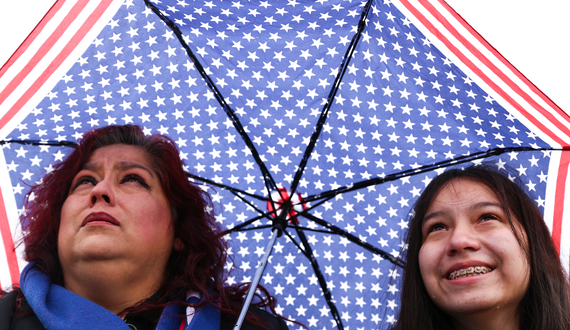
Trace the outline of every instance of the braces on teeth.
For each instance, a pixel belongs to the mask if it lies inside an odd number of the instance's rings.
[[[449,280],[452,280],[464,277],[479,275],[487,273],[492,271],[492,269],[488,267],[482,266],[478,266],[474,267],[469,267],[465,269],[463,269],[457,270],[452,272],[448,277]]]

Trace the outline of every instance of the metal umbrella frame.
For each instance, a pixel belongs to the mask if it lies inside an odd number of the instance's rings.
[[[332,79],[323,82],[325,86],[331,86],[324,94],[322,102],[318,104],[319,106],[317,110],[313,110],[317,105],[311,105],[311,113],[315,113],[314,129],[309,134],[305,131],[307,141],[305,150],[299,154],[302,154],[302,157],[298,159],[298,164],[289,179],[277,178],[273,167],[270,169],[267,166],[272,163],[263,159],[268,158],[267,154],[258,151],[259,143],[264,142],[250,137],[254,131],[251,127],[258,127],[250,122],[249,127],[246,123],[248,111],[243,110],[237,96],[234,99],[233,95],[230,98],[228,93],[230,90],[227,87],[224,89],[227,84],[222,81],[218,72],[213,69],[213,64],[217,62],[204,55],[208,52],[202,46],[208,42],[215,43],[210,37],[203,36],[193,41],[190,39],[187,31],[186,33],[177,28],[185,26],[180,22],[186,23],[196,21],[196,17],[202,17],[205,12],[204,10],[217,5],[222,6],[223,3],[214,4],[213,2],[205,2],[205,7],[196,6],[187,16],[197,16],[182,22],[173,14],[181,7],[184,1],[179,1],[179,7],[166,7],[156,10],[158,8],[148,1],[146,3],[150,6],[145,10],[135,6],[137,10],[140,10],[138,17],[131,7],[135,5],[131,2],[125,4],[125,10],[120,12],[129,24],[134,23],[143,16],[150,19],[145,25],[142,23],[140,26],[133,25],[122,35],[113,29],[118,26],[118,20],[113,19],[101,38],[97,38],[93,45],[80,60],[69,74],[66,74],[55,92],[49,94],[33,113],[38,119],[35,122],[33,117],[21,125],[21,133],[19,137],[17,131],[8,136],[11,139],[9,142],[17,142],[28,144],[39,144],[43,150],[36,154],[36,160],[46,148],[52,148],[47,146],[53,145],[61,145],[67,139],[59,134],[62,130],[64,134],[71,135],[71,132],[75,131],[74,138],[80,137],[77,127],[82,125],[75,122],[78,117],[85,122],[90,122],[91,126],[100,125],[96,122],[105,120],[107,123],[113,123],[114,111],[118,113],[122,106],[125,110],[125,121],[134,116],[132,113],[128,114],[126,111],[129,107],[136,107],[137,104],[140,108],[140,121],[135,123],[144,124],[149,122],[149,116],[156,115],[157,123],[152,123],[160,133],[168,133],[168,129],[162,126],[163,118],[167,115],[163,113],[165,95],[157,94],[154,102],[156,102],[157,113],[146,114],[148,110],[145,110],[150,100],[148,97],[138,99],[138,96],[145,95],[144,87],[152,84],[153,77],[155,84],[153,86],[157,91],[160,91],[161,83],[159,79],[160,72],[160,64],[153,62],[159,51],[157,50],[150,51],[148,63],[142,63],[140,58],[138,60],[137,47],[142,47],[142,44],[148,43],[149,47],[156,44],[156,38],[149,35],[148,40],[134,38],[138,34],[142,35],[144,30],[150,31],[159,27],[154,23],[162,21],[167,24],[170,35],[168,31],[164,34],[164,39],[169,42],[162,46],[169,56],[162,69],[167,65],[170,54],[177,51],[170,48],[174,46],[173,40],[176,38],[179,40],[175,42],[183,47],[185,54],[182,57],[191,61],[184,64],[184,59],[177,58],[176,61],[173,59],[168,67],[171,68],[173,90],[176,83],[174,79],[179,79],[184,73],[176,75],[176,65],[180,67],[184,65],[187,69],[187,75],[191,77],[189,79],[189,87],[191,87],[188,97],[190,99],[189,105],[185,104],[183,110],[189,110],[192,113],[192,118],[199,115],[198,110],[195,111],[192,105],[197,96],[193,94],[203,92],[207,100],[214,100],[217,106],[206,102],[204,106],[220,107],[228,119],[223,123],[231,130],[241,136],[245,150],[246,147],[249,153],[245,153],[247,161],[253,160],[252,166],[257,166],[263,179],[263,189],[259,189],[259,194],[249,189],[236,188],[236,184],[223,184],[216,174],[209,178],[204,178],[202,175],[199,175],[200,169],[197,167],[196,174],[189,174],[191,180],[220,190],[220,192],[229,192],[224,198],[231,196],[250,209],[256,216],[245,218],[241,216],[237,217],[241,224],[232,223],[228,232],[244,233],[244,231],[268,228],[272,230],[272,238],[269,243],[275,242],[280,233],[285,234],[286,240],[299,248],[299,253],[305,256],[315,271],[317,278],[314,283],[318,283],[326,300],[328,307],[333,316],[334,322],[340,328],[342,327],[341,319],[346,317],[334,304],[338,304],[338,300],[332,297],[332,293],[337,292],[331,287],[332,281],[328,281],[322,272],[322,259],[319,259],[318,253],[321,248],[315,247],[311,242],[313,238],[310,235],[307,237],[309,233],[328,235],[330,234],[340,235],[344,241],[355,243],[356,247],[372,252],[378,258],[374,260],[387,260],[401,266],[402,264],[397,252],[394,250],[394,243],[391,246],[392,252],[385,251],[382,243],[382,249],[367,241],[366,236],[361,235],[363,233],[355,232],[349,224],[345,228],[340,227],[348,223],[337,219],[336,222],[329,222],[323,219],[328,219],[335,215],[322,211],[323,208],[327,210],[338,201],[343,200],[343,196],[352,196],[368,200],[369,196],[361,197],[360,191],[365,189],[369,195],[377,186],[378,189],[386,189],[390,191],[390,196],[397,187],[391,184],[401,182],[403,186],[407,182],[420,182],[419,177],[426,175],[434,175],[434,171],[442,171],[446,166],[461,166],[469,162],[477,162],[488,157],[492,157],[502,164],[503,161],[501,156],[507,155],[511,158],[516,157],[512,155],[534,154],[535,152],[545,155],[552,150],[558,149],[542,142],[525,141],[521,144],[513,143],[513,147],[497,141],[495,147],[463,148],[463,141],[462,146],[454,149],[452,153],[459,154],[451,157],[423,157],[429,160],[419,164],[412,164],[409,168],[403,168],[398,159],[393,166],[394,170],[384,173],[384,164],[382,158],[374,158],[377,161],[377,169],[379,169],[373,176],[363,177],[360,181],[351,178],[337,184],[335,180],[334,184],[331,183],[331,189],[327,190],[320,189],[321,191],[312,194],[302,193],[298,202],[290,202],[292,197],[299,196],[299,192],[302,192],[303,180],[309,176],[308,169],[315,164],[313,159],[317,150],[322,153],[324,144],[328,145],[336,142],[338,146],[344,142],[331,137],[328,125],[338,125],[339,129],[344,129],[343,122],[341,121],[340,114],[344,114],[346,107],[337,107],[338,100],[352,98],[351,94],[353,86],[357,91],[357,85],[360,84],[364,85],[365,80],[367,84],[369,76],[355,77],[355,81],[349,82],[347,77],[351,77],[358,70],[371,70],[369,66],[368,69],[363,64],[366,63],[366,58],[369,54],[367,47],[379,56],[383,54],[378,53],[379,46],[368,46],[368,42],[373,35],[372,30],[383,24],[387,26],[384,28],[385,31],[375,36],[377,39],[385,38],[388,46],[392,43],[399,45],[396,39],[392,40],[393,34],[398,35],[398,28],[409,28],[410,34],[418,31],[412,31],[404,16],[389,4],[380,4],[378,1],[368,1],[362,4],[353,4],[348,2],[338,2],[331,5],[330,8],[348,7],[346,11],[350,13],[352,20],[347,23],[355,29],[345,29],[343,33],[350,32],[350,38],[342,36],[343,45],[348,44],[344,56],[336,56],[335,61],[331,61],[330,67],[338,67],[330,71],[335,71]],[[387,122],[387,125],[374,135],[374,130],[366,131],[366,135],[375,137],[369,140],[372,143],[368,144],[371,147],[375,144],[381,156],[382,149],[390,149],[392,153],[398,153],[397,149],[399,145],[401,150],[401,144],[393,143],[392,139],[398,140],[395,130],[392,129],[399,125],[402,130],[408,130],[408,125],[413,126],[413,123],[409,120],[405,123],[404,121],[406,117],[400,121],[400,125],[390,117],[394,112],[393,108],[390,114],[387,106],[385,113],[389,115],[380,119]],[[122,79],[121,62],[126,60],[120,56],[129,48],[135,53],[134,66],[137,68],[133,75],[136,80],[134,84],[130,85],[130,95],[128,86],[123,85],[127,82]],[[73,94],[78,93],[80,89],[90,90],[87,88],[102,85],[95,95],[99,96],[95,107],[91,100],[93,99],[92,93],[85,96],[84,101],[90,109],[85,111],[85,114],[81,113],[76,114],[74,102],[77,104]],[[392,102],[397,106],[402,108],[403,115],[409,115],[410,108],[416,111],[421,107],[410,103],[411,107],[407,103],[398,104],[387,94],[393,85],[382,85],[384,78],[381,78],[377,72],[375,77],[378,76],[369,86],[372,86],[368,89],[373,91],[376,86],[386,88],[382,97],[391,100],[389,103],[390,107],[393,107]],[[117,83],[123,90],[114,92],[116,95],[121,94],[123,104],[121,100],[114,103],[108,100],[110,94],[108,90],[108,77],[103,74],[115,67],[119,75],[117,76]],[[445,106],[442,104],[442,110],[438,111],[438,116],[445,118],[446,112],[457,117],[465,116],[465,111],[452,112],[451,110],[455,106],[449,101]],[[59,117],[61,117],[59,112],[61,108],[69,109],[68,115],[73,124],[70,121],[69,126],[74,129],[60,128]],[[49,121],[51,114],[48,114],[48,108],[53,112],[52,120],[56,127],[53,130],[55,134],[50,131],[47,133],[42,132],[41,120]],[[22,149],[9,149],[9,147],[3,149],[8,159],[18,159],[26,150]],[[40,140],[31,140],[28,137],[30,132],[26,132],[26,124],[32,127],[37,125]],[[406,75],[412,76],[409,72],[402,69],[401,73],[399,71],[385,71],[383,75],[394,75],[393,79],[398,72],[398,80],[403,80],[404,84]],[[351,109],[358,113],[349,112],[349,116],[360,116],[361,113],[372,117],[373,114],[381,114],[374,109],[365,114],[364,110],[358,110],[358,107],[353,105]],[[269,244],[264,253],[258,252],[257,254],[266,256],[262,260],[261,265],[271,264],[271,257],[269,251],[272,244]],[[204,85],[208,87],[205,92],[192,89],[200,80],[196,80],[196,76],[190,76],[191,74],[198,73],[198,77],[203,80]],[[182,112],[178,109],[180,102],[176,102],[181,99],[176,97],[181,94],[176,91],[173,97],[174,108],[176,108],[175,114],[172,114],[178,119]],[[193,126],[196,146],[200,139],[208,137],[200,134],[199,123],[195,122]],[[112,51],[107,51],[106,56],[104,50],[98,48],[104,38],[107,38],[112,45],[110,49],[116,48]],[[434,75],[431,73],[441,69],[434,65],[428,72],[427,67],[418,70],[424,72],[423,75],[419,75],[420,80],[426,76]],[[125,38],[127,34],[133,38],[133,43],[127,47],[128,43],[118,46],[115,42],[119,42],[120,38]],[[498,139],[501,134],[506,135],[506,139],[517,138],[516,132],[509,135],[504,133],[508,130],[497,129]],[[445,143],[450,143],[450,136],[437,136],[432,132],[433,137],[441,139],[445,147]],[[291,1],[288,3],[291,7],[278,8],[278,12],[292,11],[295,1]],[[226,12],[244,5],[236,2],[223,9]],[[92,68],[85,68],[83,66],[87,58],[93,58],[94,63]],[[342,148],[332,149],[331,155],[340,157],[344,151]],[[101,81],[89,81],[89,75],[96,76],[96,71],[101,74]],[[314,10],[311,3],[303,3],[299,5],[304,6],[305,11],[310,12]],[[491,103],[495,110],[501,116],[505,111],[495,103]],[[202,20],[198,25],[203,24],[202,33],[209,29],[208,21]],[[423,118],[422,116],[425,114],[427,119],[427,112],[432,111],[432,115],[436,110],[430,110],[424,107],[418,117]],[[181,148],[181,157],[183,158],[193,151],[187,150],[191,148]],[[149,75],[152,72],[153,76],[143,82],[142,71],[146,70]],[[66,104],[65,100],[57,101],[57,94],[59,90],[60,100],[65,93],[70,98]],[[187,137],[183,137],[184,126],[179,126],[179,139],[187,139]],[[445,64],[447,60],[434,50],[428,54],[441,57]],[[451,76],[458,75],[459,70],[453,67],[450,70]],[[431,119],[421,126],[429,128],[429,125],[436,125]],[[500,120],[495,121],[497,125],[504,125],[507,121],[512,121],[508,117],[507,120],[500,121]],[[397,63],[407,60],[403,56],[399,59],[397,57],[392,59]],[[378,196],[379,206],[386,202],[381,195]],[[284,190],[281,182],[289,182],[289,189]],[[512,124],[514,130],[521,130],[521,124]],[[380,57],[380,63],[374,63],[384,68],[384,58]],[[254,3],[261,6],[271,6],[269,2]],[[473,94],[481,94],[481,90],[473,88],[471,91]],[[441,149],[431,149],[432,154],[439,152],[441,155],[443,152]],[[359,224],[364,217],[359,214],[355,218]],[[211,108],[206,109],[209,116],[216,111]],[[400,200],[402,207],[409,202],[403,198]],[[424,51],[419,46],[406,45],[406,47],[414,48]],[[105,112],[97,114],[94,108],[99,107],[102,112],[104,108]],[[376,136],[384,134],[382,140],[377,140],[382,142],[376,142]],[[205,151],[197,150],[196,160]],[[237,50],[240,42],[236,40],[232,40]],[[329,271],[331,266],[325,266],[325,273],[332,274]],[[415,196],[419,189],[414,186],[414,192],[410,195]],[[255,13],[256,9],[251,9],[252,17],[257,17]],[[374,115],[375,121],[370,118],[372,123],[371,126],[376,122],[377,126],[378,120]],[[179,146],[184,147],[185,141],[179,140]],[[45,119],[41,119],[42,112],[40,108],[43,108],[46,113],[43,115]],[[361,173],[364,175],[369,168],[364,167]],[[368,211],[368,215],[375,214],[373,208]],[[247,37],[246,40],[250,40],[251,35],[248,36],[244,31],[244,38]],[[25,181],[32,179],[23,173]],[[152,18],[156,14],[160,18],[153,21]],[[179,125],[175,119],[171,124],[173,128],[175,124]],[[85,79],[85,84],[81,87],[81,79]],[[201,121],[202,125],[207,125],[207,120]],[[377,221],[380,221],[378,227],[382,227],[381,217]],[[448,98],[442,91],[441,98]],[[368,146],[361,143],[361,148],[364,149]],[[401,238],[396,235],[393,239],[396,241]],[[402,215],[398,214],[396,219],[402,219]],[[323,1],[314,4],[314,7],[317,7],[317,4],[323,4]],[[281,24],[289,30],[288,24]],[[51,102],[54,95],[57,102]],[[390,200],[390,203],[397,203],[397,200]],[[400,225],[404,231],[405,222]],[[342,60],[335,62],[338,57],[342,57]],[[314,86],[306,86],[309,91]],[[252,105],[250,107],[252,110],[258,109]],[[476,116],[485,119],[480,113]],[[383,182],[391,185],[389,189]],[[269,204],[270,207],[266,211],[265,206]],[[197,41],[203,41],[204,44],[198,44]],[[282,117],[284,111],[272,113],[280,113]],[[355,139],[360,139],[357,132]],[[396,213],[389,213],[390,218]],[[197,37],[201,31],[196,30]],[[347,165],[347,171],[350,172],[351,169]],[[445,129],[447,122],[442,123]],[[260,270],[257,282],[262,273]],[[220,166],[219,164],[212,164],[211,166]],[[80,103],[84,96],[79,97]],[[416,70],[410,66],[410,71]],[[217,78],[218,80],[215,84],[213,80]],[[342,284],[342,287],[348,286],[348,284]],[[349,208],[348,202],[344,207]],[[260,41],[260,48],[264,40]],[[415,64],[421,66],[422,64],[417,62]],[[450,91],[449,95],[453,95],[453,91]],[[279,104],[276,104],[275,108],[277,110]],[[212,139],[212,146],[216,140]],[[32,161],[32,168],[36,164]],[[213,197],[218,201],[220,197]],[[222,207],[226,207],[228,203],[225,203]],[[545,162],[544,159],[536,162]],[[388,25],[394,22],[394,26]],[[190,71],[196,69],[196,73]],[[188,126],[192,119],[188,120]],[[458,145],[458,137],[455,143]],[[73,142],[67,144],[73,146]],[[61,156],[55,156],[56,160]],[[156,6],[161,5],[158,1]],[[315,73],[312,71],[305,74]],[[326,11],[321,14],[325,16]],[[115,57],[118,59],[115,64]],[[370,99],[364,99],[364,95],[361,99],[370,100]],[[318,263],[317,260],[321,261],[320,265]],[[141,11],[144,15],[139,15]],[[340,19],[337,23],[342,23]],[[228,27],[232,22],[228,22]],[[186,134],[189,138],[191,134]],[[347,216],[351,213],[347,211]],[[73,79],[76,79],[75,85]],[[350,84],[350,90],[347,89]],[[436,105],[439,99],[436,99]],[[476,105],[481,106],[479,102]],[[350,197],[344,197],[345,200]],[[345,303],[344,297],[342,303]],[[247,64],[252,65],[249,61]],[[410,152],[415,151],[413,148]],[[267,15],[266,19],[270,19]],[[378,19],[384,17],[383,20]],[[270,25],[264,26],[268,28]],[[427,53],[428,61],[430,61]],[[137,84],[137,88],[133,88]],[[264,98],[260,96],[262,101]],[[372,99],[372,103],[376,100]],[[415,125],[418,127],[420,123]],[[218,191],[214,191],[217,195]],[[255,58],[255,53],[252,58]],[[295,17],[304,18],[300,16]],[[273,102],[274,100],[267,100]],[[434,82],[437,83],[437,79]]]
[[[286,234],[310,262],[317,277],[327,303],[338,328],[344,329],[340,315],[333,301],[331,293],[310,245],[304,231],[320,231],[314,229],[300,226],[297,217],[303,217],[325,228],[322,232],[340,235],[363,248],[388,260],[396,266],[403,267],[404,261],[366,242],[338,227],[309,213],[311,209],[319,206],[340,194],[400,179],[406,177],[475,161],[509,152],[556,150],[551,148],[516,147],[496,148],[461,156],[449,160],[421,166],[417,168],[394,173],[383,177],[362,181],[315,195],[310,195],[294,204],[290,199],[295,195],[311,154],[322,131],[340,86],[366,25],[367,19],[372,6],[373,0],[366,1],[361,12],[357,30],[352,38],[320,114],[309,143],[306,148],[289,189],[279,189],[235,112],[227,103],[215,84],[191,49],[179,27],[154,4],[148,0],[144,3],[158,15],[174,33],[218,102],[249,149],[262,173],[267,191],[267,197],[252,195],[230,186],[219,184],[211,180],[190,173],[189,178],[228,190],[247,204],[255,208],[260,215],[225,231],[229,234],[242,230],[252,230],[248,226],[264,217],[272,221],[272,225],[260,226],[254,229],[272,228],[272,235],[256,272],[235,328],[240,328],[266,266],[277,237]],[[266,212],[254,207],[245,196],[267,201],[270,211]],[[307,202],[315,202],[314,205],[301,211],[291,211],[295,206]],[[288,226],[292,226],[301,242],[296,241],[287,231]],[[278,202],[274,197],[273,191],[278,191]]]

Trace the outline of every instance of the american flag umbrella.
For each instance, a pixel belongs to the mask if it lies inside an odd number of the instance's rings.
[[[271,238],[274,217],[288,224],[272,251],[260,281],[278,300],[278,312],[313,329],[360,329],[385,328],[394,322],[399,303],[400,256],[411,207],[429,180],[449,166],[463,166],[488,160],[499,168],[511,167],[520,175],[543,213],[567,270],[570,237],[563,207],[570,154],[561,151],[570,143],[569,117],[495,51],[443,1],[211,1],[167,1],[59,0],[0,72],[0,139],[7,141],[0,152],[1,226],[3,252],[0,257],[0,286],[5,287],[17,282],[23,264],[13,244],[21,234],[18,217],[28,185],[39,181],[69,150],[60,143],[77,141],[88,130],[109,124],[138,124],[148,133],[168,134],[176,143],[192,180],[210,192],[215,205],[216,218],[228,231],[232,260],[227,266],[229,284],[251,281]]]

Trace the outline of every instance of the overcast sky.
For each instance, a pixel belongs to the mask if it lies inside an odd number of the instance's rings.
[[[534,0],[446,0],[449,4],[493,46],[533,83],[565,111],[570,112],[570,18],[570,0],[542,0],[538,2]],[[0,0],[0,66],[5,63],[56,0]]]

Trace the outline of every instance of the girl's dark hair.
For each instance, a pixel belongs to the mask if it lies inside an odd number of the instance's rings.
[[[432,201],[446,184],[456,179],[467,179],[483,184],[493,190],[505,209],[508,220],[515,236],[523,248],[530,266],[530,274],[529,287],[520,304],[520,329],[537,330],[549,329],[554,330],[570,329],[570,307],[569,286],[556,249],[538,208],[534,202],[521,187],[506,176],[486,164],[462,169],[451,169],[433,179],[415,203],[411,217],[411,221],[406,240],[408,244],[402,284],[400,313],[397,321],[392,330],[439,329],[452,329],[450,317],[436,306],[429,297],[421,277],[418,257],[422,242],[421,224],[426,212]],[[522,240],[515,229],[513,221],[521,225],[527,237],[528,245],[522,244]]]
[[[244,286],[229,287],[224,286],[227,245],[221,234],[221,229],[214,219],[212,204],[209,195],[197,186],[189,181],[175,144],[170,138],[160,135],[145,136],[140,127],[129,125],[123,126],[109,126],[93,130],[85,135],[72,153],[62,162],[54,166],[54,170],[46,175],[39,184],[31,188],[25,205],[26,211],[22,218],[25,249],[24,256],[27,261],[34,261],[49,277],[53,283],[63,285],[63,276],[57,249],[61,210],[73,179],[96,149],[106,146],[123,144],[140,147],[148,154],[171,208],[175,236],[184,243],[181,251],[173,250],[166,267],[165,282],[157,300],[150,304],[140,304],[126,310],[121,314],[142,312],[147,309],[166,306],[171,297],[185,297],[186,292],[190,290],[200,292],[207,301],[221,300],[221,311],[236,315],[241,307],[236,301],[241,301],[245,291]],[[264,298],[257,303],[257,307],[268,307],[274,312],[275,300],[261,287]],[[258,319],[248,316],[248,320],[258,324]]]

